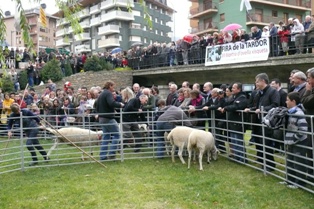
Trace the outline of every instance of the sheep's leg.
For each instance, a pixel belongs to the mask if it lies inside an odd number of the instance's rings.
[[[188,169],[190,169],[190,165],[192,156],[192,149],[189,145],[187,148],[189,157],[188,158]],[[194,153],[194,158],[195,156],[195,151]]]
[[[203,171],[202,160],[203,155],[204,151],[205,150],[201,149],[199,151],[199,160],[200,170]]]
[[[182,147],[179,147],[178,155],[182,163],[182,164],[186,164],[182,156],[182,153],[184,148],[184,144],[182,145],[180,146]]]
[[[50,156],[52,151],[57,147],[59,142],[58,138],[56,138],[54,144],[53,145],[49,150],[47,154],[47,158],[48,157]]]
[[[175,146],[173,143],[171,152],[172,160],[173,164],[175,161],[174,156],[175,150]]]
[[[211,153],[208,148],[207,153],[207,163],[210,164],[210,159]]]

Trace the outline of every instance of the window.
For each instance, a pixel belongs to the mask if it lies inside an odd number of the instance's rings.
[[[147,38],[144,38],[144,43],[147,43]]]
[[[155,22],[158,23],[158,18],[155,18]]]
[[[153,42],[154,41],[150,40],[150,44],[153,44]]]
[[[160,12],[162,15],[163,13],[163,9],[161,7]]]
[[[46,32],[46,28],[40,27],[40,32]]]
[[[130,28],[137,29],[141,29],[141,24],[135,23],[131,23]]]
[[[295,18],[296,17],[302,24],[302,21],[303,19],[301,14],[296,14]]]
[[[143,27],[144,32],[145,31],[147,30],[146,25]]]
[[[160,35],[163,36],[163,31],[162,32],[161,30]]]
[[[139,11],[133,10],[132,12],[134,16],[141,16],[141,12]]]
[[[141,42],[141,37],[137,36],[130,36],[129,39],[129,41]]]
[[[163,25],[163,20],[160,20],[160,24]]]
[[[220,15],[220,22],[224,22],[225,20],[225,14],[223,13],[221,14]]]
[[[272,17],[278,17],[278,12],[273,10],[272,11]]]
[[[158,30],[156,30],[155,33],[156,34],[158,35]]]

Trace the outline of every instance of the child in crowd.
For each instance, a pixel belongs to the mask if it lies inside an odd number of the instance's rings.
[[[287,95],[286,105],[287,103],[288,113],[289,115],[284,142],[287,147],[286,168],[287,166],[287,182],[279,182],[282,184],[288,184],[288,187],[295,189],[299,187],[296,185],[305,186],[306,183],[302,180],[306,179],[306,174],[307,168],[305,167],[306,161],[306,146],[308,142],[306,131],[308,130],[308,125],[302,108],[301,101],[300,97],[298,92],[292,92]]]

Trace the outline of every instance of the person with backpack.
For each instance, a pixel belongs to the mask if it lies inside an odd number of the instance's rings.
[[[262,120],[262,110],[267,112],[273,108],[278,107],[280,103],[280,97],[279,92],[275,89],[270,87],[269,82],[269,76],[265,73],[259,73],[255,78],[256,89],[258,92],[254,99],[256,100],[256,106],[245,110],[246,111],[254,111],[257,115],[257,119],[261,124]],[[274,161],[274,155],[273,157],[274,149],[270,147],[274,146],[273,145],[273,140],[269,139],[273,137],[273,130],[269,128],[261,126],[258,126],[255,131],[256,137],[255,139],[257,152],[257,162],[263,165],[265,160],[266,167],[264,168],[269,172],[273,172],[276,165]],[[265,146],[265,153],[263,153],[263,148]],[[264,128],[264,133],[263,131]]]
[[[298,92],[292,92],[287,95],[286,103],[288,110],[289,116],[288,118],[284,142],[287,147],[286,163],[287,171],[287,182],[281,182],[279,183],[285,184],[287,183],[289,188],[297,189],[299,184],[299,186],[304,186],[307,184],[303,180],[307,179],[306,178],[307,167],[306,166],[307,162],[306,158],[308,139],[307,134],[305,133],[308,129],[308,125],[302,108],[301,99]]]

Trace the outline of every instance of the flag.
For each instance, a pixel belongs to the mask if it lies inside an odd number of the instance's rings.
[[[244,4],[246,7],[246,9],[247,11],[252,9],[251,5],[249,0],[242,0],[240,6],[240,11],[243,11]]]
[[[40,5],[40,10],[39,19],[42,26],[46,28],[47,26],[47,22],[46,15],[44,10]]]

